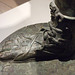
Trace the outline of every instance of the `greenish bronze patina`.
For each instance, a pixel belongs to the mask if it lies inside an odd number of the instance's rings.
[[[74,66],[75,60],[71,60],[74,59],[75,59],[75,27],[74,23],[75,25],[75,1],[73,0],[52,0],[54,1],[50,3],[51,15],[51,21],[47,23],[41,23],[25,27],[15,32],[9,36],[0,43],[0,59],[2,62],[1,61],[0,64],[0,75],[75,75],[75,64]],[[19,63],[13,63],[11,62],[16,62],[15,61]],[[61,60],[64,61],[66,62],[61,62]],[[34,59],[33,61],[31,60]],[[5,62],[2,61],[7,61]],[[70,11],[71,10],[73,11]]]

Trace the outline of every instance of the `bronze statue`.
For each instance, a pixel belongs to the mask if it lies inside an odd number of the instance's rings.
[[[75,51],[75,37],[74,33],[75,31],[74,27],[75,29],[74,23],[75,25],[75,1],[73,0],[52,0],[54,1],[50,3],[51,15],[51,21],[47,23],[42,23],[33,25],[26,27],[23,28],[17,31],[9,36],[3,41],[0,44],[0,59],[3,60],[7,60],[11,59],[15,61],[24,60],[28,59],[29,58],[39,58],[43,59],[47,57],[47,58],[51,56],[53,56],[60,59],[62,58],[64,59],[72,57]]]

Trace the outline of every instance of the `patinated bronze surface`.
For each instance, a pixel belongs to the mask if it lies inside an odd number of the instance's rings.
[[[10,60],[8,59],[17,60],[25,60],[29,58],[35,58],[39,57],[40,58],[39,56],[41,55],[41,57],[45,57],[47,56],[42,56],[45,55],[52,55],[58,58],[62,58],[66,59],[67,57],[71,57],[74,51],[75,50],[71,50],[72,46],[71,43],[72,45],[72,27],[73,26],[69,25],[70,24],[74,24],[74,22],[70,20],[63,17],[57,13],[58,11],[57,7],[54,7],[56,6],[52,3],[50,4],[51,14],[51,21],[47,23],[36,24],[34,25],[23,28],[15,32],[9,36],[3,41],[2,42],[0,45],[0,59],[3,60]],[[68,23],[65,22],[69,22],[69,23],[68,25]],[[40,53],[44,54],[42,55]]]
[[[61,13],[67,16],[75,17],[75,1],[73,0],[55,0],[56,5],[59,9]]]
[[[60,12],[59,9],[61,10],[62,8],[58,6],[58,2],[60,3],[63,1],[61,0],[53,0],[57,2],[54,3],[55,2],[50,3],[51,15],[51,21],[47,23],[41,23],[33,25],[26,27],[23,28],[15,32],[9,36],[4,40],[0,43],[0,60],[3,61],[7,61],[5,62],[0,62],[0,74],[3,75],[74,75],[75,73],[75,65],[74,67],[75,60],[71,60],[74,59],[75,59],[75,37],[74,32],[75,34],[75,28],[74,24],[75,24],[74,16],[70,15],[72,14],[67,15]],[[16,62],[14,61],[18,61],[18,63],[13,63],[11,62]],[[66,17],[66,16],[70,16],[71,17]],[[62,4],[62,6],[64,2],[65,3],[64,1]],[[34,59],[33,61],[31,60]],[[54,4],[56,3],[56,5]],[[71,18],[72,16],[72,20]],[[20,63],[21,62],[23,63]]]

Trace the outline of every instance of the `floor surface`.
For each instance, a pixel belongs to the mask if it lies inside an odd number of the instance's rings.
[[[7,11],[11,9],[24,3],[30,0],[0,0],[0,14]]]

